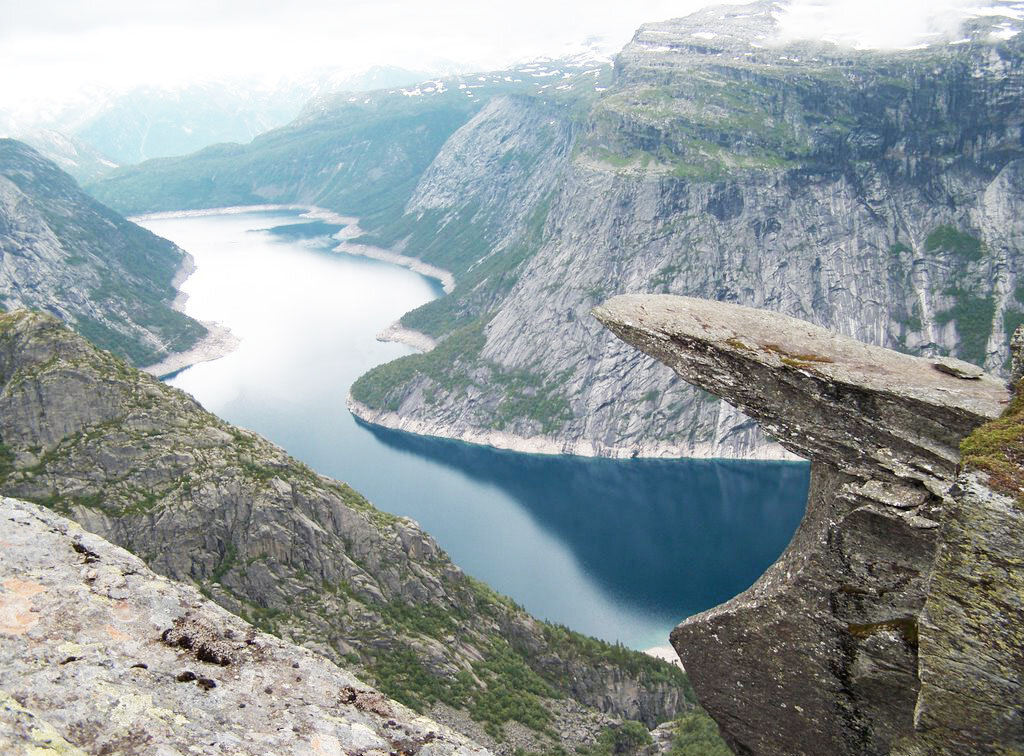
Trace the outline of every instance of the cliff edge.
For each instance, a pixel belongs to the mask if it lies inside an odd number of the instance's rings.
[[[1020,637],[1024,621],[1021,599],[1020,509],[1010,493],[993,490],[979,472],[960,473],[961,443],[974,429],[1000,416],[1011,398],[1003,382],[967,363],[946,358],[919,358],[868,345],[785,315],[730,304],[673,296],[621,296],[595,309],[596,317],[622,339],[663,362],[689,382],[719,396],[757,420],[785,448],[812,461],[812,475],[806,515],[787,550],[754,586],[725,604],[683,621],[671,636],[700,698],[738,754],[847,754],[1002,753],[1022,748]]]

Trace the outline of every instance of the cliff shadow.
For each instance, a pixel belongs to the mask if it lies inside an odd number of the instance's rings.
[[[378,440],[391,448],[420,456],[505,491],[538,525],[567,545],[584,570],[615,598],[646,612],[684,617],[724,602],[752,585],[785,548],[803,517],[809,482],[808,463],[719,460],[619,460],[523,454],[376,427],[359,421]]]

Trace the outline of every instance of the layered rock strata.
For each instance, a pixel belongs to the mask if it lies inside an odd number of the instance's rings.
[[[348,753],[382,756],[398,753],[431,756],[489,754],[471,741],[385,697],[318,654],[262,632],[201,596],[195,589],[154,574],[141,560],[59,515],[27,502],[0,499],[0,751],[6,754],[211,753],[339,756]]]
[[[1024,623],[1019,601],[1003,590],[997,602],[978,593],[966,561],[981,553],[997,574],[986,577],[1011,590],[1016,584],[995,568],[1022,557],[1005,497],[984,493],[973,478],[956,486],[962,438],[1004,410],[1009,398],[1005,383],[957,360],[917,358],[868,345],[787,316],[730,304],[673,296],[621,296],[595,309],[596,317],[622,339],[668,365],[684,379],[728,401],[753,418],[785,448],[812,461],[812,480],[805,517],[787,550],[753,587],[723,605],[683,621],[671,638],[702,700],[737,753],[786,756],[887,754],[897,742],[906,754],[933,753],[920,739],[927,730],[932,746],[958,733],[960,747],[939,753],[984,753],[984,742],[1020,743],[1019,712],[996,727],[993,705],[1021,693],[1019,672],[1007,676],[1008,665],[971,658],[1002,648],[1002,662]],[[987,700],[970,704],[976,727],[968,733],[959,732],[968,715],[951,701],[971,701],[980,688]],[[967,629],[968,640],[958,644],[949,637]],[[1006,610],[995,620],[987,609]],[[1017,727],[1017,741],[1004,733]]]

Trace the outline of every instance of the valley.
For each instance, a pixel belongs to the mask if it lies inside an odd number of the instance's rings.
[[[409,310],[442,294],[435,281],[386,263],[334,251],[336,226],[281,211],[137,219],[143,226],[191,251],[198,268],[183,286],[190,316],[227,325],[242,340],[237,350],[219,360],[195,366],[171,378],[169,384],[189,392],[220,417],[265,435],[321,473],[346,481],[383,510],[417,520],[464,569],[514,599],[536,616],[636,649],[665,646],[669,631],[682,617],[713,606],[747,587],[781,551],[801,518],[807,483],[805,464],[679,460],[592,460],[518,454],[376,428],[357,422],[344,406],[349,384],[369,368],[411,351],[401,345],[376,341],[374,336]]]
[[[595,86],[589,68],[558,65],[564,84],[544,90],[512,70],[468,94],[453,80],[421,89],[416,97],[387,89],[364,99],[324,100],[291,124],[241,146],[217,146],[191,156],[150,162],[117,171],[89,188],[98,198],[127,213],[248,203],[297,201],[360,217],[366,244],[391,249],[453,272],[456,290],[403,316],[402,326],[433,338],[439,349],[374,368],[353,385],[354,411],[378,425],[514,448],[599,456],[779,458],[785,453],[740,412],[674,378],[668,369],[615,343],[589,316],[590,309],[615,293],[665,292],[738,302],[792,314],[870,342],[911,353],[958,356],[997,372],[1006,370],[1009,336],[1024,316],[1018,281],[1021,148],[1018,137],[1021,41],[991,36],[999,19],[977,19],[964,28],[966,43],[900,51],[859,51],[805,43],[765,47],[779,27],[770,2],[708,9],[688,17],[642,27],[618,57],[607,85]]]

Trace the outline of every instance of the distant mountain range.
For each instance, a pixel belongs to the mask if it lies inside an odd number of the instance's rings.
[[[181,87],[141,87],[126,92],[106,94],[75,103],[54,106],[44,113],[27,116],[0,111],[0,131],[33,145],[80,181],[93,181],[117,165],[129,165],[153,158],[183,155],[220,142],[247,142],[257,135],[283,125],[295,118],[310,99],[331,92],[357,92],[410,85],[430,77],[430,72],[410,70],[392,66],[376,66],[356,74],[338,74],[327,71],[268,83],[254,80],[199,83]]]

